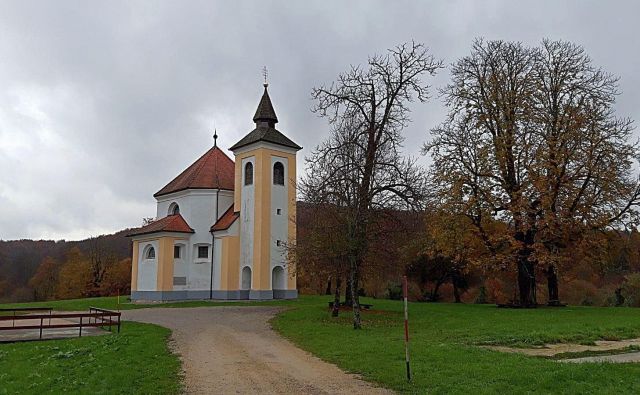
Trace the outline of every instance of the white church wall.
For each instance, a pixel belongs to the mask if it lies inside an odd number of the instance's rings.
[[[249,157],[242,160],[241,195],[240,232],[241,251],[240,260],[240,279],[242,279],[242,271],[244,267],[253,267],[254,224],[254,188],[256,172],[255,167],[255,157]],[[248,162],[252,163],[254,170],[254,182],[250,185],[245,185],[245,167]]]
[[[280,266],[284,268],[286,248],[285,246],[288,241],[288,221],[289,215],[287,202],[289,183],[289,179],[288,162],[286,158],[275,156],[271,156],[271,215],[270,226],[271,235],[270,254],[270,269],[272,273],[275,266]],[[273,168],[276,162],[280,162],[284,167],[284,185],[275,185],[273,178]],[[274,289],[274,283],[271,288]]]
[[[195,290],[207,290],[210,288],[211,250],[210,243],[194,244],[192,248],[192,253],[193,259],[189,266],[188,289]],[[208,256],[205,258],[198,258],[198,246],[208,246],[209,248]]]
[[[168,215],[170,207],[175,203],[179,205],[180,213],[195,233],[191,234],[184,244],[182,262],[174,262],[174,277],[186,277],[186,286],[175,286],[175,289],[198,290],[209,290],[211,281],[211,246],[212,236],[209,229],[215,222],[217,190],[187,190],[159,197],[157,203],[157,214],[159,219]],[[218,218],[233,204],[233,191],[221,190],[218,200]],[[215,262],[220,262],[218,257],[214,263],[214,289],[219,289],[220,274],[219,267]],[[198,258],[198,246],[205,246],[209,249],[207,258]],[[216,247],[220,251],[221,245]]]
[[[174,290],[181,290],[188,289],[188,285],[187,281],[189,276],[188,254],[188,250],[186,242],[181,241],[174,243],[174,247],[176,246],[180,247],[180,257],[178,258],[174,257],[174,275],[173,273],[174,278],[173,287]]]
[[[213,289],[216,290],[220,289],[221,264],[222,258],[222,241],[220,238],[216,238],[214,244],[214,262],[213,285]]]
[[[175,203],[179,206],[180,213],[185,219],[190,213],[188,201],[188,191],[180,191],[174,193],[162,196],[157,199],[157,209],[156,218],[158,219],[163,218],[170,214],[169,209],[172,204]]]
[[[138,273],[137,286],[139,291],[155,291],[157,287],[157,262],[159,250],[158,247],[158,242],[154,240],[154,241],[139,242],[138,259]],[[146,259],[148,248],[154,248],[155,252],[155,259]]]

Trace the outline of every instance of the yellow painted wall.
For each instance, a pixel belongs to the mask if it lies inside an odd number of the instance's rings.
[[[131,284],[131,290],[136,292],[137,288],[138,266],[138,258],[139,242],[137,241],[133,241],[132,263]]]
[[[174,271],[173,268],[174,260],[173,256],[174,238],[166,236],[158,239],[158,252],[157,261],[158,265],[157,270],[157,291],[168,291],[173,290],[173,275]]]
[[[239,280],[240,240],[238,236],[222,237],[221,271],[220,288],[222,290],[238,290]]]
[[[288,211],[289,215],[288,236],[289,245],[295,245],[296,235],[296,217],[297,213],[296,197],[297,182],[296,171],[296,156],[289,154],[287,157],[288,162],[289,176],[288,194],[289,202]],[[287,263],[288,267],[287,270],[289,274],[287,281],[287,289],[291,290],[295,290],[297,285],[295,267],[293,261],[289,260]]]

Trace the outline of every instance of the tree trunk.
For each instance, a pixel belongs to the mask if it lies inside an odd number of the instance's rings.
[[[437,302],[439,299],[439,289],[443,282],[444,281],[438,280],[435,285],[435,286],[429,296],[429,301],[432,302]]]
[[[325,295],[331,295],[332,293],[331,288],[332,290],[332,279],[330,275],[328,278],[327,287],[325,293]]]
[[[536,289],[535,272],[534,264],[529,261],[530,251],[522,251],[525,252],[518,255],[518,278],[519,300],[520,307],[534,307],[536,304],[536,298],[535,291]],[[527,248],[522,250],[528,250]]]
[[[517,232],[514,238],[522,243],[517,255],[518,282],[519,300],[518,302],[521,307],[534,307],[537,305],[536,292],[535,263],[530,260],[533,250],[532,246],[535,238],[535,231],[531,229]]]
[[[338,317],[339,313],[340,305],[340,294],[341,280],[339,276],[338,275],[336,282],[335,292],[334,297],[334,301],[332,311],[332,317]]]
[[[361,329],[361,314],[359,300],[359,296],[357,291],[358,287],[358,279],[359,275],[358,270],[358,265],[355,259],[351,259],[350,281],[353,312],[353,329]]]
[[[352,307],[353,305],[352,284],[351,277],[350,278],[349,276],[346,286],[345,296],[345,300],[344,305],[347,306]],[[350,276],[351,276],[351,271],[350,272]]]
[[[456,279],[454,278],[452,282],[453,288],[454,297],[455,303],[461,303],[460,295],[458,286],[457,285],[458,283]]]
[[[549,265],[546,272],[548,285],[548,305],[552,306],[556,306],[560,304],[559,297],[558,280],[557,273],[556,269],[554,265]]]

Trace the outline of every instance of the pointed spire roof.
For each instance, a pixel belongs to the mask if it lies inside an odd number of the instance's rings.
[[[272,104],[267,90],[268,84],[264,83],[264,91],[253,119],[256,124],[256,128],[231,147],[232,151],[250,144],[263,141],[299,150],[302,148],[279,131],[275,129],[275,125],[278,121],[275,111]]]
[[[174,179],[153,196],[156,197],[188,189],[215,189],[234,190],[235,174],[235,163],[215,144],[214,146]]]
[[[267,123],[272,129],[278,121],[277,117],[269,96],[267,88],[269,84],[263,84],[264,88],[264,92],[258,106],[255,114],[252,120],[257,124],[263,122]]]

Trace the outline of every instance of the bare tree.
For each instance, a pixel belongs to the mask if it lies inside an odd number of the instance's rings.
[[[104,239],[101,235],[97,237],[93,236],[88,239],[88,245],[87,256],[90,267],[90,277],[89,292],[90,296],[99,296],[103,280],[109,268],[118,262],[117,257],[114,252],[107,249],[104,243]]]
[[[434,58],[423,45],[412,42],[390,49],[386,54],[370,57],[366,68],[355,66],[345,73],[339,75],[337,81],[330,86],[313,88],[312,95],[316,102],[313,111],[328,119],[332,127],[331,136],[307,158],[308,170],[300,188],[306,200],[316,203],[333,204],[341,208],[345,219],[348,244],[349,283],[353,300],[353,324],[355,329],[361,328],[360,307],[358,294],[360,274],[368,248],[368,234],[373,218],[372,212],[376,209],[418,207],[424,200],[425,183],[422,170],[413,159],[402,157],[400,150],[403,140],[402,131],[409,121],[409,104],[416,99],[421,102],[427,101],[429,86],[421,81],[425,74],[433,75],[442,67],[442,62]]]
[[[339,313],[342,280],[348,273],[346,262],[347,245],[345,221],[338,207],[332,204],[306,204],[299,205],[297,218],[298,224],[297,230],[296,243],[289,246],[289,256],[296,262],[295,266],[299,282],[329,279],[329,285],[326,291],[327,295],[334,295],[334,300],[332,316],[337,317]],[[335,278],[335,289],[331,289],[331,278]]]
[[[632,124],[630,120],[616,118],[613,107],[617,93],[617,79],[593,66],[590,59],[579,46],[563,41],[543,41],[540,47],[531,48],[512,42],[475,40],[471,54],[452,64],[452,82],[441,92],[450,111],[444,123],[432,130],[433,140],[423,148],[433,156],[432,178],[442,201],[455,206],[472,220],[488,250],[496,254],[506,252],[516,263],[520,305],[536,305],[536,268],[544,262],[549,281],[556,284],[550,287],[550,299],[557,298],[557,267],[561,249],[599,229],[637,223],[637,213],[634,209],[640,197],[638,180],[632,176],[632,165],[640,153],[636,144],[630,143]],[[509,223],[509,248],[496,248],[496,236],[486,232],[486,224],[496,220]]]

